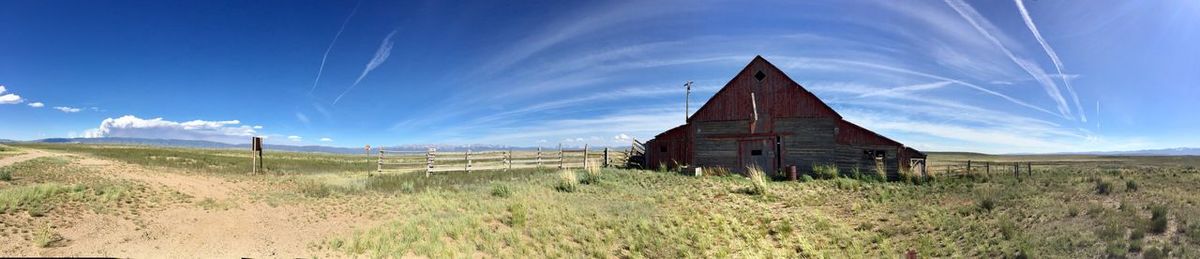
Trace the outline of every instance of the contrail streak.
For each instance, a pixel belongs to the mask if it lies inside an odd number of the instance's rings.
[[[340,94],[333,103],[335,106],[342,97],[356,86],[367,75],[381,64],[386,61],[394,44],[392,38],[397,32],[396,30],[392,30],[383,41],[374,56],[366,66],[361,75],[357,78],[355,82]]]
[[[1037,28],[1023,3],[1023,0],[1014,0],[1022,16],[1025,23],[1034,36],[1046,53],[1051,59],[1058,73],[1061,77],[1079,112],[1082,122],[1087,122],[1086,116],[1082,109],[1079,99],[1069,80],[1067,80],[1062,68],[1062,63],[1056,53],[1043,38]]]
[[[354,17],[362,1],[358,1],[350,14],[344,21],[331,42],[328,46],[322,58],[318,73],[312,87],[310,89],[309,94],[311,95],[317,86],[323,71],[328,56],[334,46],[350,20]]]
[[[1058,110],[1066,119],[1071,120],[1071,111],[1067,104],[1065,99],[1054,82],[1048,77],[1042,69],[1031,62],[1017,57],[994,36],[985,29],[976,19],[985,20],[982,16],[966,3],[958,0],[946,0],[944,1],[981,34],[995,45],[1011,59],[1015,63],[1041,84],[1048,95],[1056,102]]]

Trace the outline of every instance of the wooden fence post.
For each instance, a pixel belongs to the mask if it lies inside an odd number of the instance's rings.
[[[505,162],[507,165],[507,167],[505,171],[511,170],[512,168],[512,161],[513,149],[510,147],[509,151],[508,149],[507,157],[505,161]]]
[[[430,176],[434,167],[434,158],[435,148],[431,147],[430,147],[428,148],[427,149],[427,162],[426,177]]]
[[[542,147],[538,147],[536,161],[538,169],[542,167]]]
[[[1013,167],[1013,171],[1014,177],[1019,178],[1019,162],[1014,162]]]
[[[986,176],[990,177],[990,162],[985,162],[985,172]]]
[[[465,166],[465,170],[468,174],[470,171],[471,167],[471,163],[470,156],[471,150],[468,148],[465,153],[465,159],[466,163]]]
[[[562,169],[566,168],[565,167],[565,156],[563,152],[562,144],[560,143],[558,146],[560,156],[560,164],[559,168]]]
[[[1032,164],[1031,162],[1027,162],[1027,171],[1030,177],[1032,177]]]
[[[384,158],[384,151],[382,147],[380,147],[379,150],[379,156],[377,169],[377,173],[382,174],[382,169]],[[373,175],[369,173],[368,176],[373,176]]]
[[[609,148],[607,147],[605,147],[603,152],[603,167],[608,167],[610,166],[609,155]]]
[[[587,169],[589,164],[588,151],[588,144],[585,144],[583,152],[583,168],[586,169]]]
[[[972,162],[971,160],[967,160],[967,174],[971,174],[972,172]]]

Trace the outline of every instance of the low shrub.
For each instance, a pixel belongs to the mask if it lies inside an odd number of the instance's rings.
[[[579,186],[579,181],[577,176],[575,172],[571,170],[561,170],[559,173],[559,182],[555,185],[555,189],[562,192],[574,192],[578,190]]]
[[[0,167],[0,181],[10,181],[14,178],[12,178],[12,173],[8,168],[4,167]]]
[[[1132,180],[1128,180],[1126,183],[1126,191],[1129,192],[1135,192],[1138,190],[1138,186],[1136,182]]]
[[[1164,250],[1157,247],[1150,247],[1141,252],[1141,258],[1144,259],[1155,259],[1166,258],[1166,252],[1162,252]]]
[[[990,197],[986,197],[988,198],[985,198],[979,202],[979,205],[982,210],[990,212],[994,209],[996,204],[994,199]]]
[[[1095,188],[1097,193],[1103,195],[1107,195],[1111,193],[1112,191],[1112,185],[1110,182],[1102,180],[1098,180],[1096,183],[1096,187]]]
[[[1133,240],[1129,242],[1128,252],[1135,253],[1141,252],[1143,247],[1142,248],[1143,241],[1141,240]]]
[[[1140,240],[1144,238],[1145,234],[1145,229],[1141,228],[1134,228],[1130,231],[1130,235],[1129,239],[1132,240]]]
[[[497,197],[505,198],[510,197],[512,193],[510,189],[507,185],[499,184],[493,186],[491,193],[492,196]]]
[[[1155,247],[1149,247],[1151,248],[1146,248],[1142,253],[1142,258],[1147,259],[1154,259],[1167,258],[1167,256],[1162,249]]]
[[[809,182],[814,180],[815,179],[811,176],[806,174],[804,175],[803,175],[799,178],[801,182]]]

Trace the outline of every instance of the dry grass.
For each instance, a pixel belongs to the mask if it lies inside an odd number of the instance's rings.
[[[425,175],[387,175],[372,177],[345,168],[303,169],[304,174],[237,177],[219,168],[209,171],[197,169],[196,173],[262,183],[271,188],[261,193],[290,195],[286,201],[309,209],[375,217],[383,224],[364,224],[359,231],[329,237],[313,247],[314,252],[332,252],[334,256],[393,257],[416,256],[439,257],[604,257],[637,258],[818,257],[893,258],[911,249],[924,257],[1000,258],[1018,256],[1061,258],[1127,257],[1200,257],[1200,198],[1194,191],[1200,181],[1200,158],[1103,158],[1069,157],[1083,162],[1052,167],[1036,167],[1033,176],[941,177],[919,184],[871,181],[866,169],[856,178],[837,177],[836,169],[816,168],[821,179],[802,182],[772,182],[752,171],[749,179],[738,176],[689,177],[674,173],[604,168],[600,169],[454,173]],[[98,203],[111,193],[131,193],[112,198],[122,202],[138,196],[139,190],[70,191],[74,185],[96,190],[50,161],[39,166],[46,174],[31,174],[28,167],[15,171],[13,185],[3,187],[5,191],[45,184],[59,184],[69,191],[40,196],[52,215],[76,193]],[[191,169],[193,161],[221,161],[217,154],[196,153],[188,159],[177,159],[154,166]],[[1111,183],[1106,194],[1098,193],[1097,183]],[[1049,159],[1038,157],[990,157],[986,159]],[[580,184],[594,177],[599,184]],[[333,159],[316,155],[310,159]]]

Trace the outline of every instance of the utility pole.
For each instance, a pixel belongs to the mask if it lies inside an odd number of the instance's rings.
[[[691,87],[693,83],[692,81],[687,81],[684,85],[686,89],[685,98],[685,119],[684,123],[686,124],[689,116],[690,107],[690,93]]]

